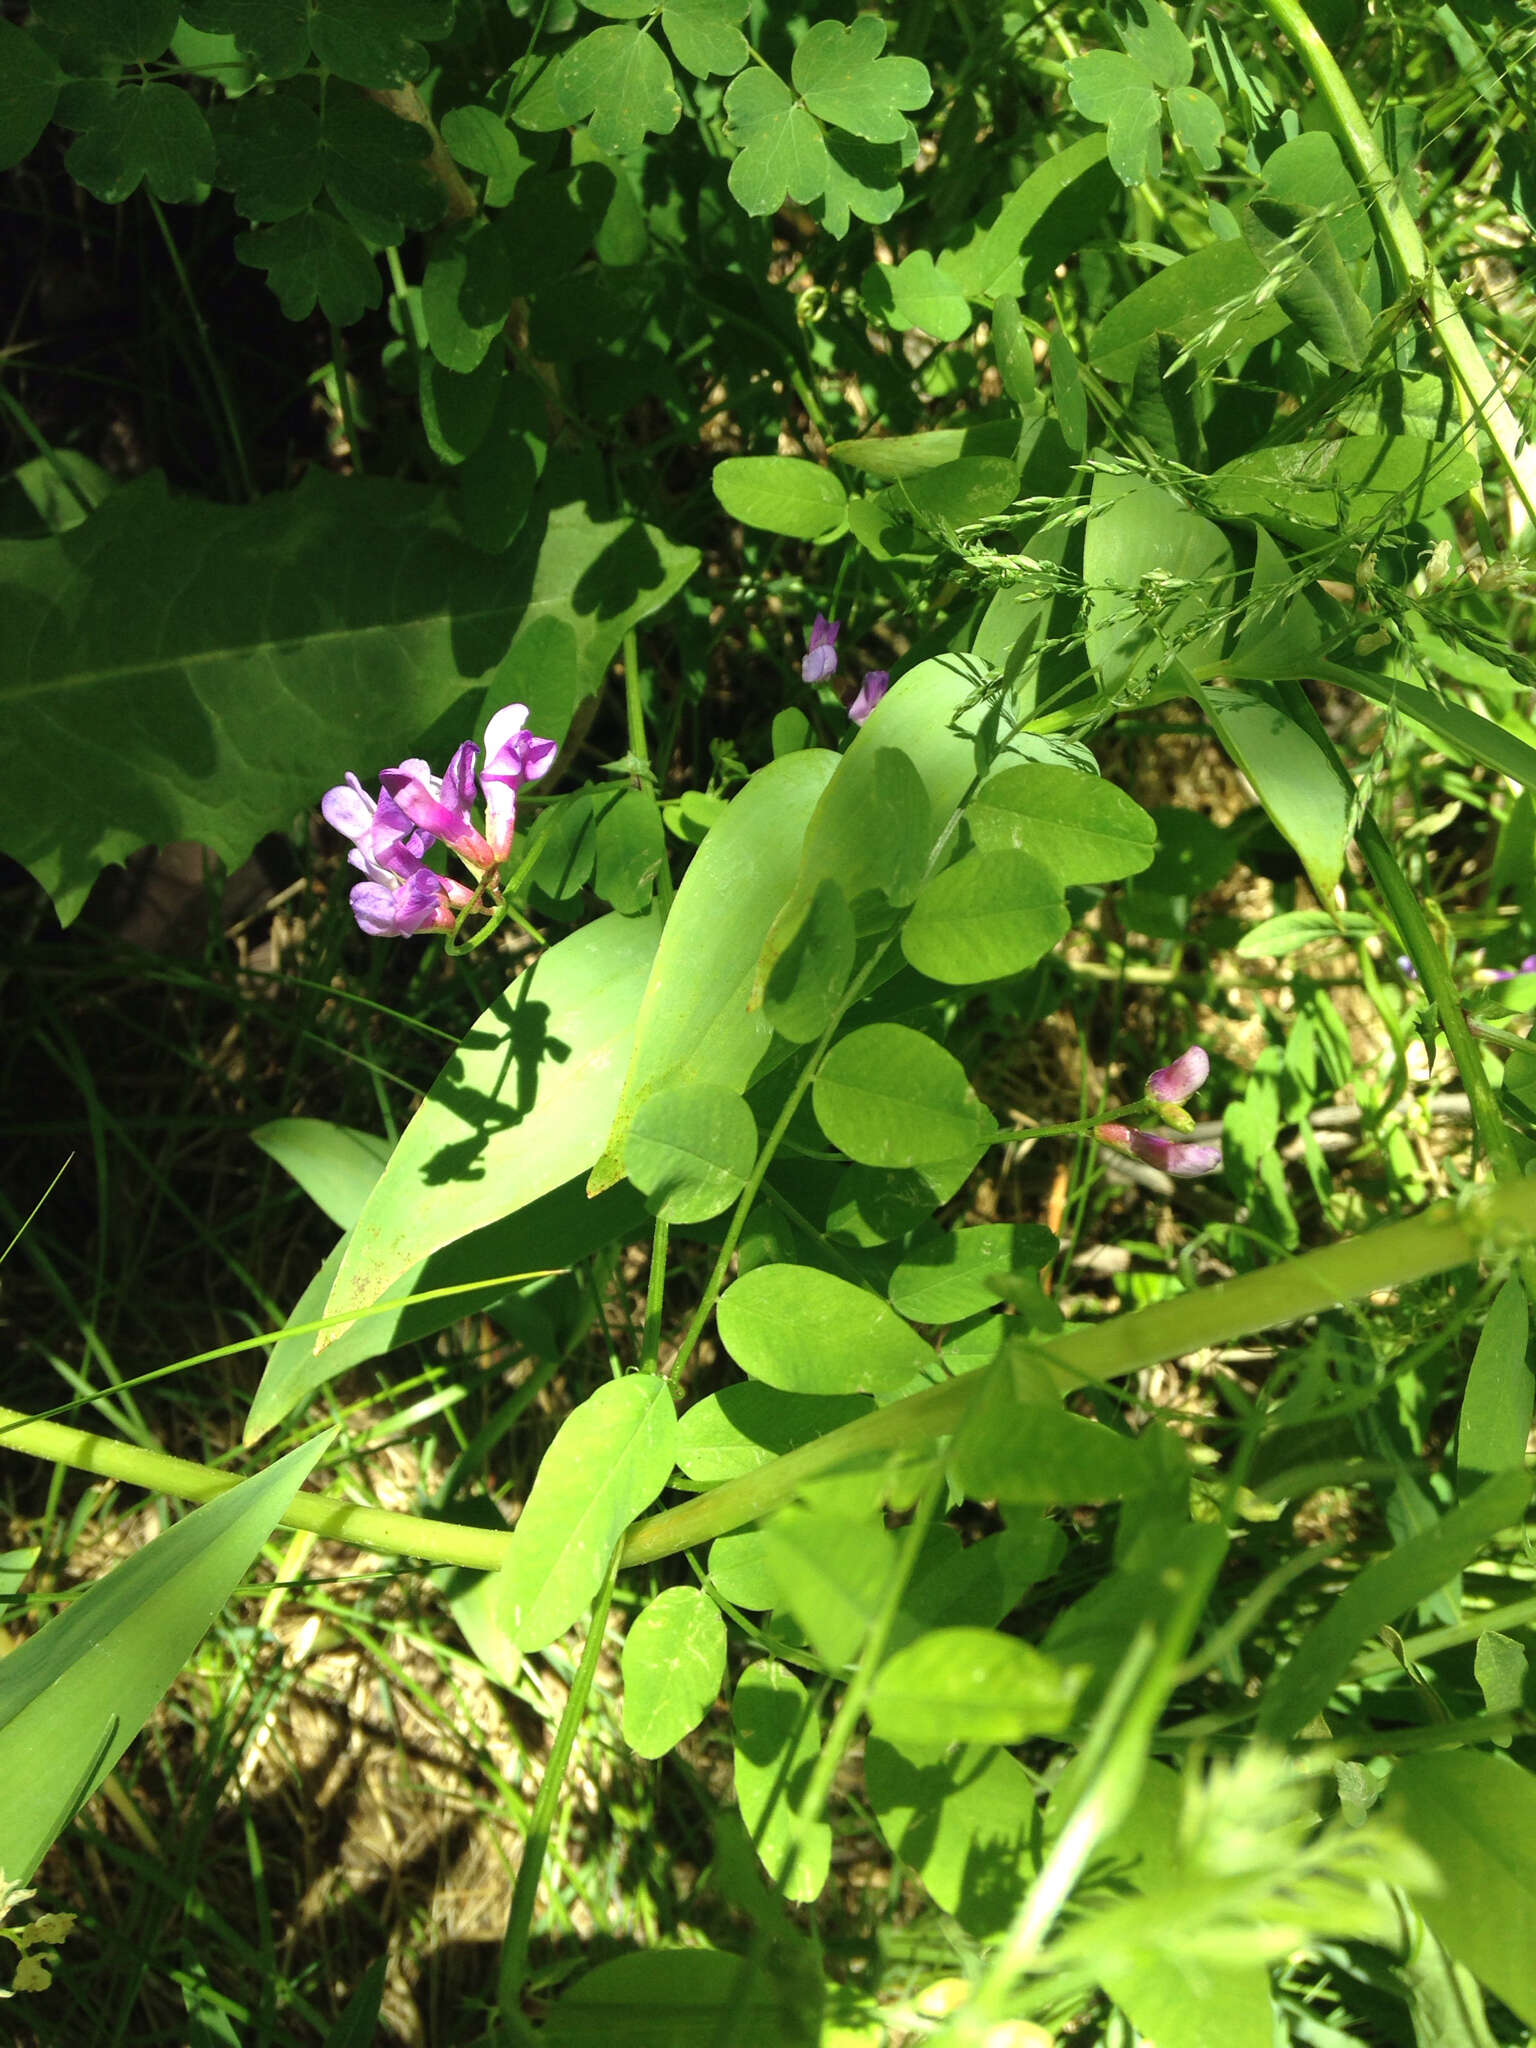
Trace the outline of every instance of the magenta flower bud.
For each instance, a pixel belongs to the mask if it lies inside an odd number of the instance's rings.
[[[806,653],[801,664],[802,679],[809,684],[829,679],[835,672],[837,663],[836,644],[841,622],[828,619],[818,611],[811,632]]]
[[[890,688],[890,673],[882,670],[872,670],[865,675],[862,686],[848,708],[848,718],[857,725],[862,725]]]
[[[1135,1156],[1175,1177],[1196,1177],[1219,1170],[1224,1162],[1220,1143],[1200,1143],[1165,1137],[1160,1134],[1138,1130],[1130,1133],[1130,1149]]]
[[[526,730],[528,707],[524,704],[511,704],[494,713],[486,730],[486,760],[479,779],[485,806],[485,836],[497,861],[507,858],[515,831],[517,794],[523,785],[544,776],[557,758],[558,742],[537,737]]]
[[[402,762],[398,768],[385,770],[380,777],[383,790],[414,823],[440,840],[475,870],[485,870],[495,865],[496,857],[491,847],[471,821],[470,812],[476,796],[475,764],[480,750],[474,742],[465,742],[456,750],[442,779],[433,776],[426,762],[415,757]]]
[[[1108,1122],[1095,1127],[1095,1135],[1102,1143],[1130,1147],[1132,1134],[1128,1126],[1115,1122]]]
[[[1203,1047],[1194,1044],[1171,1064],[1154,1072],[1147,1080],[1146,1095],[1159,1104],[1181,1104],[1204,1085],[1209,1076],[1210,1066],[1209,1058]]]

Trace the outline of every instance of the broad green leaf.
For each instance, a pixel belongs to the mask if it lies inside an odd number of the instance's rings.
[[[1193,74],[1194,57],[1184,32],[1162,0],[1115,0],[1109,10],[1114,31],[1126,52],[1144,67],[1157,87],[1165,89],[1185,87]]]
[[[22,28],[8,21],[0,21],[0,170],[7,169],[29,155],[52,118],[63,76],[52,54]]]
[[[1058,328],[1051,331],[1048,344],[1048,357],[1051,373],[1051,392],[1061,432],[1066,445],[1073,454],[1080,455],[1086,451],[1088,435],[1087,400],[1076,355],[1067,336]]]
[[[1361,1572],[1281,1666],[1259,1701],[1258,1732],[1275,1740],[1287,1740],[1324,1708],[1361,1644],[1435,1592],[1476,1556],[1497,1533],[1519,1522],[1532,1491],[1533,1479],[1522,1471],[1507,1471],[1492,1477],[1434,1526],[1414,1536]]]
[[[1058,1734],[1068,1725],[1082,1679],[1019,1639],[975,1628],[938,1628],[888,1658],[878,1674],[868,1703],[871,1728],[885,1741],[903,1744],[1018,1743],[1032,1736]]]
[[[1184,85],[1171,89],[1167,95],[1167,108],[1172,130],[1179,143],[1191,152],[1204,171],[1220,170],[1223,160],[1220,146],[1225,130],[1224,116],[1218,104],[1200,89]]]
[[[497,1578],[497,1612],[509,1640],[526,1654],[544,1649],[582,1617],[602,1583],[616,1545],[628,1527],[658,1496],[673,1470],[676,1415],[670,1388],[653,1374],[616,1380],[599,1388],[566,1418],[540,1465]]]
[[[760,1530],[750,1529],[718,1537],[710,1546],[707,1562],[709,1581],[720,1597],[736,1607],[766,1613],[777,1598],[775,1583],[767,1566],[763,1536]]]
[[[630,1126],[625,1152],[625,1172],[645,1197],[650,1213],[670,1223],[697,1223],[719,1214],[740,1196],[757,1156],[758,1135],[753,1113],[741,1096],[713,1083],[692,1083],[650,1094],[639,1104]]]
[[[0,510],[0,520],[12,537],[37,538],[69,532],[80,525],[117,488],[117,480],[90,458],[70,448],[52,448],[47,456],[40,455],[14,469],[0,486],[10,503]],[[32,516],[29,520],[21,511],[22,502]]]
[[[765,1559],[777,1591],[776,1607],[792,1614],[827,1669],[835,1674],[854,1665],[900,1563],[897,1537],[880,1520],[795,1506],[771,1518],[762,1530]]]
[[[829,875],[819,883],[796,924],[783,934],[778,951],[762,983],[762,1011],[775,1032],[797,1045],[816,1041],[828,1024],[849,982],[855,962],[857,939],[853,915],[840,885]]]
[[[528,375],[503,371],[497,382],[497,404],[485,431],[461,468],[459,511],[466,539],[486,553],[502,553],[512,545],[533,511],[537,484],[545,463],[549,421],[545,395]],[[490,362],[500,359],[500,347],[494,347]]]
[[[1038,401],[1033,346],[1033,334],[1025,323],[1017,297],[1001,296],[994,302],[992,310],[992,343],[1000,378],[1009,397],[1023,410],[1033,409]]]
[[[389,1156],[391,1145],[383,1136],[312,1118],[284,1118],[252,1129],[251,1140],[286,1171],[341,1230],[353,1227]]]
[[[1002,204],[991,221],[978,226],[969,239],[943,253],[939,267],[969,299],[986,302],[1003,297],[1020,297],[1053,276],[1056,268],[1102,232],[1110,205],[1120,196],[1116,176],[1108,164],[1106,138],[1098,134],[1070,143],[1035,169]]]
[[[493,349],[467,374],[448,369],[425,347],[418,354],[419,399],[422,424],[434,454],[446,464],[459,465],[482,444],[496,416],[507,372],[503,351]]]
[[[1087,651],[1106,691],[1117,692],[1131,684],[1151,681],[1174,659],[1197,671],[1218,663],[1224,639],[1222,614],[1230,598],[1234,565],[1230,541],[1212,521],[1200,517],[1155,484],[1124,474],[1100,473],[1094,480],[1089,521],[1084,536],[1084,579],[1088,589]]]
[[[1001,1935],[1007,1930],[1038,1865],[1039,1804],[1034,1781],[1021,1763],[1003,1750],[981,1746],[951,1747],[947,1735],[932,1744],[900,1744],[871,1734],[865,1747],[864,1780],[870,1805],[889,1849],[918,1874],[931,1897],[975,1939]]]
[[[246,1419],[242,1441],[251,1444],[303,1405],[316,1390],[354,1367],[485,1312],[506,1323],[510,1278],[572,1266],[607,1244],[621,1241],[644,1225],[644,1208],[636,1192],[626,1184],[590,1201],[581,1178],[575,1178],[509,1217],[491,1223],[407,1268],[372,1304],[375,1312],[353,1321],[317,1356],[315,1331],[299,1332],[322,1319],[351,1240],[345,1237],[326,1259],[288,1318],[287,1331],[273,1347]],[[409,1296],[450,1289],[438,1298],[407,1303]]]
[[[1258,297],[1266,276],[1257,259],[1242,241],[1217,241],[1157,272],[1106,313],[1092,333],[1088,359],[1100,374],[1118,382],[1133,379],[1142,346],[1160,333],[1170,333],[1203,369],[1284,329],[1289,322],[1282,308]]]
[[[489,107],[471,104],[451,107],[441,116],[439,124],[443,142],[456,162],[486,178],[483,196],[486,206],[501,207],[510,200],[520,179],[531,167],[506,123]]]
[[[426,169],[432,140],[420,123],[402,119],[363,93],[348,93],[333,85],[327,95],[320,143],[325,186],[336,206],[370,244],[392,246],[404,241],[408,231],[432,228],[442,219],[446,203],[443,187]]]
[[[1057,1524],[1044,1517],[1016,1517],[1014,1524],[978,1541],[964,1544],[957,1530],[940,1523],[929,1530],[892,1628],[889,1649],[894,1651],[937,1625],[965,1625],[991,1629],[1007,1618],[1030,1588],[1055,1572],[1066,1552],[1066,1540]]]
[[[1464,1964],[1527,2025],[1536,2025],[1536,1778],[1508,1758],[1462,1749],[1408,1757],[1395,1765],[1389,1785],[1404,1829],[1437,1866],[1443,1887],[1416,1900],[1419,1911],[1452,1956]]]
[[[6,1796],[0,1807],[0,1868],[13,1883],[26,1884],[53,1840],[104,1780],[188,1660],[212,1621],[245,1576],[282,1514],[330,1444],[329,1431],[185,1517],[75,1596],[61,1612],[0,1661],[0,1768],[5,1772]]]
[[[264,271],[287,319],[304,320],[318,307],[338,328],[351,325],[382,302],[382,285],[375,260],[351,226],[329,213],[310,208],[271,227],[237,235],[234,246],[237,259],[246,266]]]
[[[78,136],[66,155],[66,168],[75,180],[103,202],[116,205],[130,196],[143,181],[160,200],[177,203],[203,199],[212,183],[216,162],[213,138],[201,109],[187,91],[164,82],[120,87],[104,104],[100,115]]]
[[[748,0],[663,0],[662,26],[678,62],[698,78],[735,74],[749,61],[750,49],[737,24],[747,11]]]
[[[968,1498],[1044,1507],[1125,1498],[1152,1491],[1164,1483],[1165,1467],[1146,1437],[1132,1438],[1059,1406],[1059,1398],[1022,1344],[1011,1345],[978,1387],[951,1447],[947,1465],[954,1483]]]
[[[835,21],[819,20],[797,44],[792,63],[792,82],[812,115],[869,142],[901,142],[910,128],[906,113],[926,105],[933,91],[926,67],[916,59],[881,56],[889,26],[875,14],[863,13],[846,27]]]
[[[771,1041],[771,1028],[760,1012],[748,1011],[747,1000],[765,936],[793,884],[804,827],[838,759],[826,751],[809,749],[778,758],[752,777],[710,831],[678,890],[641,1008],[629,1070],[590,1186],[597,1193],[622,1176],[629,1124],[648,1095],[684,1083],[706,1082],[742,1093]]]
[[[890,221],[902,203],[901,173],[916,157],[919,143],[914,129],[898,144],[874,144],[833,128],[822,135],[824,183],[821,193],[808,206],[812,214],[836,240],[846,236],[852,217],[872,224]]]
[[[454,0],[310,0],[309,39],[318,63],[341,78],[371,90],[395,88],[425,76],[431,60],[423,44],[446,37],[454,24]]]
[[[1323,129],[1308,130],[1286,141],[1265,158],[1262,168],[1265,192],[1273,198],[1311,209],[1325,218],[1333,241],[1344,260],[1351,261],[1367,254],[1374,239],[1369,213],[1333,135]]]
[[[899,483],[896,487],[916,521],[929,529],[946,530],[995,518],[1007,510],[1018,493],[1019,471],[1017,460],[995,457],[966,458]]]
[[[829,470],[807,460],[774,455],[761,457],[729,457],[716,464],[711,479],[717,500],[729,517],[739,519],[746,525],[803,540],[813,540],[840,530],[846,517],[847,494],[838,478]]]
[[[1127,1546],[1122,1535],[1116,1567],[1069,1605],[1058,1608],[1044,1638],[1044,1648],[1063,1666],[1085,1666],[1088,1672],[1078,1704],[1081,1714],[1096,1711],[1121,1667],[1129,1644],[1138,1629],[1149,1626],[1160,1631],[1169,1627],[1192,1581],[1210,1583],[1219,1567],[1229,1539],[1219,1526],[1191,1523],[1182,1507],[1170,1514],[1155,1514],[1143,1522]]]
[[[989,457],[1014,461],[1020,444],[1019,422],[1011,420],[986,420],[970,427],[940,428],[903,436],[876,435],[829,444],[828,454],[838,462],[871,475],[896,480],[915,477],[951,465],[962,458]]]
[[[813,1105],[817,1121],[831,1143],[861,1164],[884,1168],[920,1167],[979,1152],[993,1134],[993,1120],[978,1101],[958,1060],[925,1034],[895,1023],[864,1026],[835,1042],[821,1062],[813,1084]]]
[[[33,11],[44,25],[91,51],[129,61],[151,60],[163,55],[174,31],[177,15],[176,0],[38,0]]]
[[[835,1275],[814,1268],[791,1265],[762,1266],[736,1280],[721,1296],[717,1315],[721,1341],[732,1358],[752,1379],[790,1392],[825,1395],[873,1392],[877,1399],[904,1394],[933,1361],[932,1349],[876,1295]]]
[[[769,1877],[777,1884],[796,1832],[795,1817],[820,1751],[820,1723],[804,1686],[783,1664],[763,1661],[748,1667],[737,1683],[732,1709],[735,1737],[735,1783],[738,1807]],[[818,1820],[809,1827],[782,1895],[791,1902],[808,1903],[819,1897],[830,1866],[831,1828]]]
[[[902,950],[910,964],[930,978],[948,984],[967,985],[1008,978],[1036,964],[1070,928],[1060,880],[1032,854],[1010,848],[969,853],[924,884],[901,931]]]
[[[1161,168],[1162,100],[1154,80],[1143,63],[1128,53],[1096,51],[1068,60],[1069,95],[1074,106],[1090,120],[1106,126],[1108,161],[1124,185],[1132,187],[1157,176]]]
[[[1330,904],[1341,875],[1351,832],[1351,792],[1317,744],[1259,687],[1249,690],[1205,686],[1200,689],[1200,701],[1225,750],[1250,781],[1274,824],[1299,854],[1319,901]]]
[[[588,33],[570,52],[564,63],[562,84],[571,118],[591,117],[591,134],[599,146],[622,156],[640,148],[649,134],[669,135],[679,122],[681,106],[668,60],[653,37],[639,26],[617,24]]]
[[[1500,1288],[1481,1331],[1463,1396],[1457,1435],[1457,1487],[1463,1498],[1492,1473],[1522,1469],[1532,1423],[1536,1386],[1528,1360],[1530,1336],[1528,1305],[1520,1279],[1511,1278]]]
[[[1480,474],[1475,453],[1465,443],[1426,441],[1410,435],[1363,435],[1300,442],[1241,455],[1215,472],[1204,489],[1207,503],[1225,517],[1262,519],[1282,535],[1294,528],[1299,538],[1359,525],[1399,527],[1420,520],[1471,488]]]
[[[1287,913],[1264,921],[1244,934],[1234,949],[1239,957],[1282,959],[1308,945],[1325,942],[1350,944],[1377,931],[1376,919],[1357,913],[1333,913],[1316,910]]]
[[[999,1298],[987,1281],[990,1274],[1037,1271],[1054,1257],[1058,1244],[1052,1233],[1037,1225],[992,1224],[951,1229],[914,1245],[892,1275],[888,1292],[892,1305],[908,1320],[931,1325],[948,1324],[995,1307]]]
[[[412,1119],[357,1223],[328,1305],[328,1313],[350,1312],[376,1301],[399,1276],[424,1257],[560,1187],[594,1159],[610,1122],[643,988],[660,934],[658,921],[611,916],[580,930],[547,951],[478,1019]]]
[[[257,70],[270,79],[286,78],[302,69],[309,59],[308,0],[182,0],[181,13],[187,22],[205,33],[230,34],[238,50],[250,59]]]
[[[438,238],[429,257],[421,289],[421,304],[431,354],[447,369],[466,376],[484,362],[504,328],[516,293],[511,252],[498,224],[482,220],[455,224]]]
[[[827,153],[817,121],[773,72],[750,66],[735,78],[725,94],[726,139],[738,152],[728,172],[729,191],[749,216],[762,217],[775,213],[789,196],[804,205],[824,192],[828,176]]]
[[[755,1968],[740,1955],[692,1947],[678,1950],[655,1949],[614,1958],[586,1972],[560,1994],[539,2033],[549,2048],[657,2048],[659,2019],[667,2048],[711,2048],[726,2039],[736,2048],[815,2048],[816,2037],[796,2014],[790,1988],[774,1970]]]
[[[866,276],[865,297],[870,300],[872,285],[881,289],[873,301],[897,329],[916,328],[940,340],[955,340],[968,332],[973,323],[967,296],[926,250],[913,251],[895,266],[875,266]]]
[[[626,788],[619,791],[617,800],[603,807],[597,817],[594,838],[593,888],[600,899],[625,915],[635,915],[647,910],[655,893],[656,878],[666,859],[665,835],[659,806],[651,792]]]
[[[676,591],[697,560],[634,522],[594,523],[580,504],[562,508],[527,534],[512,558],[487,562],[466,548],[443,519],[439,494],[416,485],[340,478],[312,468],[298,489],[242,507],[171,497],[157,479],[121,488],[75,531],[47,541],[0,541],[0,610],[12,625],[12,659],[0,690],[15,777],[0,842],[47,887],[64,922],[76,915],[100,869],[143,845],[197,839],[234,870],[266,832],[281,831],[349,768],[364,774],[414,751],[450,712],[456,714],[442,753],[466,733],[475,692],[485,692],[489,710],[519,697],[530,704],[532,730],[560,739],[583,697],[596,691],[625,630]],[[66,786],[51,771],[61,717],[80,736]],[[140,602],[146,588],[167,592],[155,607]]]
[[[1491,1714],[1517,1711],[1522,1707],[1529,1678],[1529,1666],[1525,1648],[1513,1638],[1488,1628],[1477,1637],[1474,1661],[1474,1675],[1484,1700],[1485,1710]],[[1510,1736],[1491,1737],[1500,1747],[1509,1747]]]
[[[964,813],[973,841],[983,853],[1022,850],[1049,869],[1062,887],[1119,880],[1145,869],[1153,859],[1158,838],[1153,820],[1127,793],[1110,783],[1059,765],[1036,763],[1007,768],[987,780]]]
[[[644,261],[650,246],[649,228],[636,186],[627,168],[616,155],[601,148],[589,128],[576,131],[571,138],[571,158],[574,166],[594,166],[607,175],[612,184],[612,193],[593,238],[593,249],[601,264],[623,268]]]
[[[666,1754],[701,1721],[715,1700],[724,1676],[727,1642],[724,1620],[714,1602],[698,1587],[676,1586],[663,1591],[645,1607],[629,1627],[622,1654],[624,1739],[640,1755],[654,1759]]]
[[[680,1416],[676,1447],[678,1470],[700,1485],[712,1485],[749,1473],[792,1449],[872,1411],[868,1395],[824,1396],[793,1394],[755,1382],[733,1384],[694,1403]]]
[[[318,196],[324,181],[319,112],[299,97],[281,92],[216,105],[213,117],[218,156],[218,182],[233,193],[238,211],[254,222],[275,222],[305,210]]]
[[[1362,366],[1369,346],[1371,327],[1370,313],[1354,288],[1325,220],[1313,209],[1291,202],[1261,195],[1254,198],[1242,216],[1244,237],[1268,274],[1276,281],[1275,297],[1299,329],[1329,361],[1355,371]]]
[[[985,1145],[980,1139],[958,1157],[917,1168],[888,1169],[851,1163],[837,1179],[828,1212],[827,1230],[835,1242],[869,1247],[890,1242],[920,1227],[963,1186]]]

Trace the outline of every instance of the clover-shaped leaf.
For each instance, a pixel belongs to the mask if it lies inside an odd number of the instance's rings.
[[[836,239],[847,234],[851,216],[873,224],[892,219],[902,199],[901,171],[916,153],[915,131],[910,135],[910,146],[870,143],[836,130],[822,135],[826,167],[824,192],[811,206],[812,212]]]
[[[727,118],[726,139],[740,151],[729,169],[729,190],[750,216],[771,215],[784,203],[786,195],[803,204],[817,199],[827,187],[828,155],[819,124],[774,73],[753,68],[739,75],[725,93],[724,107]]]
[[[339,326],[349,325],[382,302],[382,286],[375,261],[350,225],[330,213],[312,209],[273,226],[237,236],[234,253],[242,264],[265,270],[287,318],[305,319],[318,303],[328,319]]]
[[[48,28],[93,51],[124,60],[147,60],[161,56],[170,42],[178,15],[178,0],[35,0],[32,12]]]
[[[968,331],[973,324],[969,303],[964,293],[945,272],[939,269],[929,251],[912,251],[898,266],[872,266],[865,279],[865,297],[895,329],[917,328],[939,340],[955,340]]]
[[[591,32],[566,55],[561,66],[562,99],[573,120],[591,113],[590,132],[600,147],[622,155],[640,147],[647,133],[669,134],[676,126],[682,111],[668,60],[652,37],[642,29],[621,23]]]
[[[186,0],[181,11],[188,24],[206,33],[231,35],[238,49],[268,78],[285,78],[302,69],[309,58],[308,8],[305,0]]]
[[[62,76],[53,57],[37,40],[15,25],[0,20],[0,169],[8,168],[28,156],[53,116]]]
[[[792,65],[792,81],[811,114],[870,142],[901,142],[910,127],[904,110],[925,106],[933,90],[926,67],[915,59],[881,56],[888,27],[876,14],[860,14],[848,28],[834,21],[819,21],[796,47]]]
[[[750,50],[737,24],[746,11],[748,0],[663,0],[662,25],[677,61],[696,77],[703,78],[713,75],[734,75],[748,62]]]
[[[218,147],[219,182],[233,192],[238,210],[249,220],[260,223],[278,222],[304,210],[318,196],[324,177],[319,113],[291,92],[263,96],[249,96],[215,109],[214,124]]]
[[[1167,89],[1186,87],[1194,72],[1193,53],[1180,26],[1162,0],[1116,0],[1110,9],[1111,22],[1125,52],[1141,64],[1157,87]]]
[[[74,180],[107,204],[120,203],[144,181],[155,196],[168,202],[184,202],[207,196],[217,163],[213,138],[202,112],[186,91],[164,82],[113,90],[67,152],[66,165]]]
[[[313,0],[308,33],[316,60],[342,78],[370,89],[389,89],[424,76],[430,61],[423,43],[444,37],[453,26],[454,0]]]
[[[1138,59],[1120,52],[1096,51],[1071,60],[1067,67],[1071,101],[1088,119],[1106,126],[1109,161],[1124,184],[1133,186],[1157,175],[1161,165],[1162,100],[1152,75]]]

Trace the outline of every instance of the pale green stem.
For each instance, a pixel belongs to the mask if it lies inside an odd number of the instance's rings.
[[[1429,254],[1395,177],[1379,149],[1368,120],[1342,70],[1299,0],[1262,0],[1266,11],[1291,41],[1331,113],[1342,140],[1376,208],[1382,231],[1404,287],[1418,296],[1421,311],[1471,409],[1486,430],[1531,525],[1536,526],[1536,450],[1511,409]]]

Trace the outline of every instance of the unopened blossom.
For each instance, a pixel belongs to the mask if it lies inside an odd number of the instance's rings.
[[[402,762],[398,768],[384,770],[380,778],[383,789],[415,824],[432,834],[474,869],[482,871],[494,865],[497,857],[470,817],[477,795],[475,768],[480,749],[475,743],[466,741],[456,750],[443,777],[434,777],[426,761],[413,757]]]
[[[485,808],[485,837],[496,861],[507,858],[515,831],[517,792],[527,783],[544,777],[558,755],[558,742],[538,737],[527,731],[528,705],[511,704],[494,713],[486,729],[486,760],[479,777]]]
[[[807,650],[801,665],[802,680],[809,684],[829,679],[835,672],[837,664],[836,643],[840,629],[840,622],[828,619],[818,611],[812,629]]]
[[[860,689],[848,708],[848,718],[857,725],[862,725],[890,688],[890,676],[888,671],[872,670],[867,673]]]
[[[1169,1066],[1156,1070],[1148,1079],[1145,1093],[1158,1104],[1164,1121],[1174,1128],[1186,1132],[1194,1128],[1194,1120],[1181,1105],[1209,1079],[1209,1057],[1202,1046],[1193,1045]]]
[[[1223,1163],[1220,1143],[1197,1142],[1133,1128],[1116,1121],[1096,1126],[1095,1135],[1104,1143],[1118,1146],[1173,1176],[1194,1177],[1218,1170]],[[1163,1120],[1182,1132],[1194,1131],[1194,1120],[1181,1105],[1209,1079],[1210,1061],[1203,1047],[1193,1044],[1171,1064],[1149,1075],[1144,1094],[1158,1105]]]
[[[1517,975],[1536,972],[1536,955],[1530,955],[1522,959],[1516,968],[1495,970],[1491,973],[1490,980],[1501,982],[1516,978]]]

